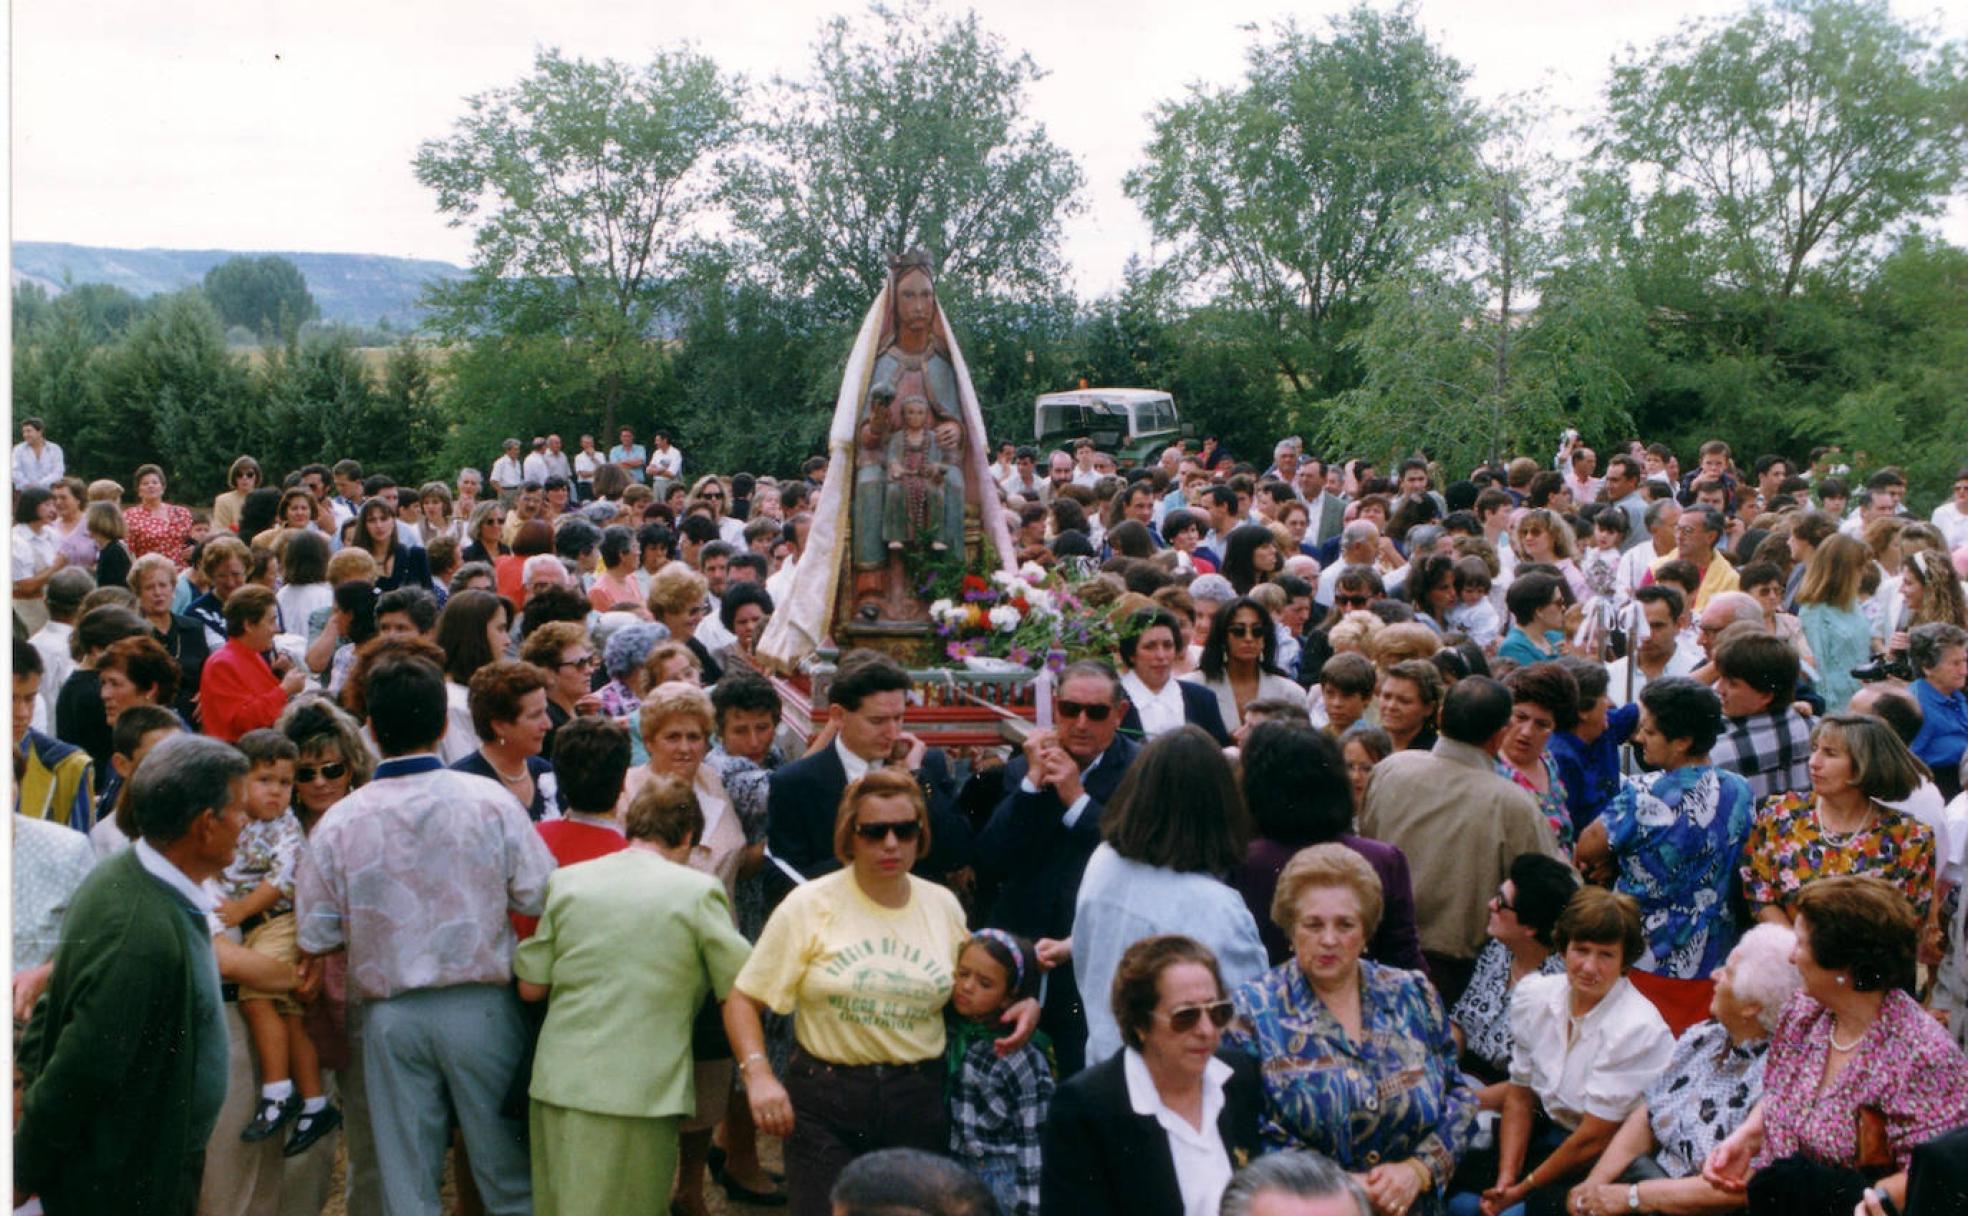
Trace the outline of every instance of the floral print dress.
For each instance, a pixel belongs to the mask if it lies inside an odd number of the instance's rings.
[[[1818,820],[1815,799],[1808,791],[1776,795],[1764,802],[1748,838],[1741,871],[1746,899],[1754,906],[1786,906],[1806,884],[1821,878],[1848,875],[1873,875],[1892,883],[1906,894],[1924,923],[1931,907],[1936,872],[1936,847],[1932,831],[1915,818],[1874,802],[1868,826],[1848,837],[1826,835]]]
[[[1568,806],[1568,792],[1550,752],[1546,750],[1538,759],[1545,772],[1546,789],[1540,793],[1529,777],[1500,756],[1496,760],[1497,772],[1531,793],[1538,803],[1538,808],[1550,824],[1564,859],[1569,862],[1572,857],[1576,834]]]

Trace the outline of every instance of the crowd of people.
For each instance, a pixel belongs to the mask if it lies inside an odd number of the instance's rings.
[[[174,501],[164,469],[84,484],[33,418],[13,459],[15,1203],[50,1213],[320,1213],[340,1168],[349,1213],[436,1214],[447,1177],[461,1212],[702,1214],[712,1185],[736,1203],[820,1213],[1288,1213],[1955,1212],[1968,1202],[1968,795],[1968,467],[1927,522],[1908,515],[1896,470],[1849,482],[1834,449],[1745,461],[1711,441],[1685,474],[1668,448],[1632,443],[1605,461],[1569,433],[1555,453],[1472,470],[1321,458],[1290,438],[1260,459],[1178,442],[1138,469],[1094,449],[995,448],[990,475],[1014,525],[1012,560],[1064,581],[1112,626],[1113,654],[1073,655],[1043,687],[1049,713],[1012,748],[938,748],[908,727],[921,678],[869,648],[833,654],[810,733],[794,731],[759,637],[793,583],[828,461],[788,478],[695,471],[667,437],[510,441],[489,471],[409,487],[348,460],[277,472],[242,454],[210,506]]]

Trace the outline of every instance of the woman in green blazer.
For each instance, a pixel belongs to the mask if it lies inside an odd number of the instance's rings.
[[[550,1001],[537,1048],[529,1093],[534,1212],[538,1216],[577,1216],[668,1211],[677,1159],[678,1127],[694,1110],[690,1030],[707,993],[725,997],[751,949],[737,931],[723,884],[683,865],[703,828],[703,814],[688,784],[660,775],[643,786],[624,814],[627,849],[556,871],[548,885],[544,912],[534,935],[518,947],[514,963],[522,999]]]

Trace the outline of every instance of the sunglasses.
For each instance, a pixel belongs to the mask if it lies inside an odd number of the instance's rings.
[[[558,668],[578,668],[584,670],[591,670],[599,664],[599,658],[593,654],[589,654],[576,659],[564,661],[554,665]]]
[[[1235,624],[1228,627],[1228,634],[1232,637],[1251,639],[1264,637],[1264,631],[1261,626],[1246,624]]]
[[[1177,1033],[1186,1033],[1196,1028],[1205,1014],[1216,1029],[1221,1030],[1229,1024],[1234,1016],[1234,1006],[1230,1000],[1220,1000],[1212,1003],[1178,1006],[1163,1014],[1158,1011],[1156,1016],[1164,1018],[1171,1029]]]
[[[857,823],[854,829],[855,833],[860,839],[872,843],[879,843],[892,833],[898,842],[906,844],[915,841],[920,834],[921,826],[918,821],[908,821],[871,823]]]
[[[1344,608],[1348,607],[1363,608],[1367,606],[1370,601],[1367,595],[1339,595],[1335,594],[1334,599],[1335,605]]]
[[[1084,717],[1091,722],[1101,722],[1106,720],[1115,708],[1112,704],[1094,703],[1086,703],[1070,700],[1059,700],[1055,707],[1058,715],[1062,718],[1075,718]]]
[[[348,773],[348,765],[340,762],[331,762],[318,767],[310,766],[298,766],[295,771],[296,784],[305,784],[313,781],[317,778],[330,781],[339,780]]]

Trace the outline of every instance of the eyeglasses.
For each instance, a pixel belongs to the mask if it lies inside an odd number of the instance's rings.
[[[1075,718],[1084,717],[1091,722],[1101,722],[1106,720],[1114,710],[1114,705],[1106,703],[1087,703],[1061,699],[1055,705],[1058,716],[1062,718]]]
[[[591,653],[574,659],[566,660],[556,664],[556,668],[578,668],[584,670],[590,670],[598,665],[599,661],[597,656]]]
[[[917,839],[921,830],[921,824],[914,820],[892,822],[856,823],[854,831],[859,838],[870,843],[881,843],[892,833],[899,843],[911,843]]]
[[[341,762],[333,762],[317,766],[298,766],[295,771],[296,784],[307,784],[317,779],[333,781],[343,778],[348,772],[348,766]]]
[[[1240,623],[1229,626],[1227,631],[1229,636],[1233,637],[1251,639],[1264,637],[1264,631],[1261,625],[1257,625]]]
[[[1369,597],[1365,595],[1342,595],[1336,594],[1333,599],[1336,606],[1344,608],[1350,607],[1363,608],[1367,606],[1370,601]]]
[[[1514,902],[1507,898],[1503,888],[1499,887],[1493,896],[1491,901],[1498,911],[1509,911],[1514,912],[1516,908]]]
[[[1157,1011],[1155,1016],[1166,1021],[1170,1029],[1178,1033],[1186,1033],[1195,1029],[1205,1014],[1215,1028],[1221,1030],[1232,1021],[1235,1011],[1233,1003],[1227,999],[1210,1003],[1178,1006],[1164,1013]]]

